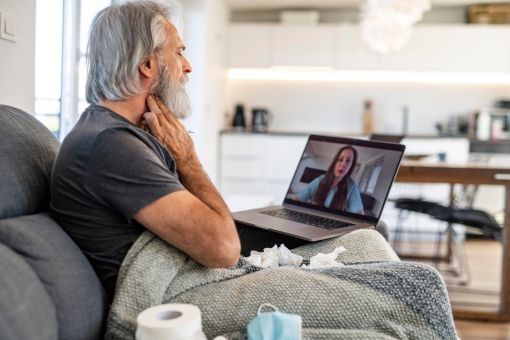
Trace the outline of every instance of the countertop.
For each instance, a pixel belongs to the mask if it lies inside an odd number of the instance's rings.
[[[510,140],[495,140],[483,141],[475,139],[470,139],[470,153],[491,153],[510,154]]]
[[[225,129],[220,131],[220,134],[254,135],[264,134],[271,135],[278,135],[301,136],[307,136],[312,134],[317,135],[331,136],[340,137],[349,137],[354,138],[367,139],[369,135],[365,135],[357,133],[340,133],[324,132],[316,131],[312,132],[296,131],[288,131],[270,130],[266,132],[254,132],[249,130],[243,131],[236,130],[232,129]],[[450,136],[428,135],[409,135],[404,138],[423,139],[453,138],[467,138],[462,136]]]

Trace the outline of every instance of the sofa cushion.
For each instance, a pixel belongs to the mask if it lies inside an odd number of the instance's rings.
[[[30,214],[48,210],[50,199],[50,177],[52,166],[60,144],[53,134],[36,119],[27,113],[9,106],[0,105],[0,134],[1,138],[0,149],[0,186],[1,190],[0,201],[0,219]]]
[[[0,331],[0,339],[21,340],[31,339],[50,340],[58,340],[58,328],[56,310],[54,305],[43,285],[35,273],[24,259],[4,244],[0,243]]]
[[[105,291],[90,264],[81,251],[71,239],[49,215],[45,213],[0,220],[0,241],[10,247],[25,259],[39,277],[56,306],[57,316],[59,324],[59,340],[99,339],[102,335],[103,327],[106,316],[107,303]]]

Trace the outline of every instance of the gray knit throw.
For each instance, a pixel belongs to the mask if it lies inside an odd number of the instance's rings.
[[[283,267],[272,269],[263,269],[250,265],[241,257],[236,267],[221,269],[206,268],[149,232],[142,234],[129,251],[120,269],[115,296],[108,319],[105,340],[134,339],[137,315],[146,308],[165,303],[186,303],[196,305],[202,310],[203,329],[209,339],[224,334],[229,340],[246,339],[246,326],[256,315],[258,307],[263,303],[271,303],[281,311],[301,315],[303,322],[303,339],[456,339],[451,310],[444,283],[436,270],[423,264],[401,262],[380,234],[372,230],[359,230],[336,238],[296,248],[292,251],[308,259],[319,252],[327,253],[342,245],[348,250],[340,255],[337,260],[347,265],[339,268],[309,269],[294,267]]]

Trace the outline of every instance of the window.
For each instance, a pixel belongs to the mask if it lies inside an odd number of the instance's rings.
[[[85,98],[86,69],[85,56],[88,33],[91,22],[96,13],[111,4],[111,0],[97,0],[91,1],[81,0],[37,0],[36,7],[35,104],[35,116],[57,136],[61,141],[74,125],[80,114],[87,105]]]
[[[61,91],[62,46],[62,30],[63,22],[62,18],[63,8],[63,0],[37,0],[36,7],[35,74],[35,116],[58,137],[60,131]]]
[[[82,113],[89,104],[86,102],[85,95],[86,73],[87,73],[86,64],[86,50],[89,30],[93,19],[98,12],[106,7],[111,5],[112,1],[110,0],[100,0],[88,1],[82,0],[81,8],[80,33],[80,42],[79,46],[80,52],[79,57],[78,92],[78,101],[77,105],[78,109],[78,115]]]
[[[366,194],[373,195],[377,181],[381,171],[384,160],[384,158],[381,158],[372,163],[366,165],[361,179],[359,188],[361,192]]]

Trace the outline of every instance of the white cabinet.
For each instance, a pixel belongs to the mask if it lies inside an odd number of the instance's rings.
[[[267,68],[271,66],[270,56],[272,55],[271,51],[271,41],[273,25],[247,24],[231,24],[229,31],[229,48],[228,55],[230,67],[249,68]]]
[[[275,203],[281,203],[289,186],[308,139],[305,135],[250,134],[237,134],[223,133],[221,137],[220,170],[220,192],[226,198],[236,195],[270,195]]]
[[[510,27],[502,26],[462,25],[421,25],[415,26],[409,42],[400,51],[381,54],[372,51],[362,39],[359,27],[351,24],[306,26],[287,26],[275,24],[230,24],[229,67],[266,68],[278,66],[331,67],[341,70],[419,71],[472,72],[510,72]]]
[[[338,31],[337,40],[336,68],[340,70],[376,70],[380,69],[380,63],[381,55],[378,53],[370,49],[368,45],[362,40],[361,31],[358,26],[352,25],[342,25],[336,30]]]
[[[417,26],[413,28],[413,33],[409,41],[400,51],[387,53],[381,55],[381,60],[380,69],[386,71],[448,71],[448,66],[446,62],[445,46],[448,45],[444,27],[432,26]]]
[[[446,30],[447,42],[445,46],[445,54],[447,58],[448,70],[453,71],[482,72],[510,72],[510,29],[506,27],[480,26],[469,27],[456,26],[450,27]]]
[[[401,51],[381,55],[381,70],[407,71],[436,71],[459,72],[510,72],[510,29],[506,27],[500,27],[457,25],[437,25],[429,26],[424,25],[413,28],[413,34],[408,44],[403,47]]]
[[[293,26],[275,26],[272,41],[272,66],[296,66],[319,67],[334,67],[334,59],[336,40],[335,41],[336,26]]]

